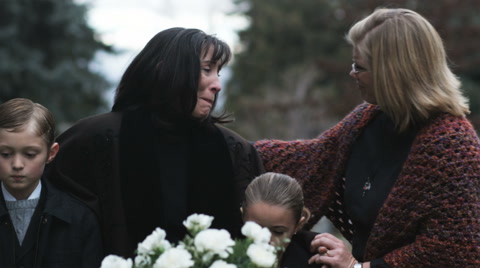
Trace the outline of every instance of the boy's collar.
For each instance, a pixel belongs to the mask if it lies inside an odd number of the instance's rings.
[[[10,194],[4,186],[3,182],[0,183],[1,185],[2,191],[5,201],[17,201],[17,200],[14,196]],[[39,183],[35,189],[28,198],[29,199],[31,199],[40,198],[41,188],[42,188],[41,181],[40,179],[39,182]]]

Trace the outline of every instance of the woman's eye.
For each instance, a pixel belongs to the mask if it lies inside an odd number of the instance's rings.
[[[5,158],[9,156],[11,154],[6,152],[2,152],[1,151],[0,156]]]
[[[361,66],[356,63],[353,65],[355,65],[355,69],[358,71],[364,72],[362,71],[367,71],[367,69],[365,67]]]

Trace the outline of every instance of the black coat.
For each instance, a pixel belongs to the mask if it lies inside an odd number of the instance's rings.
[[[128,144],[134,152],[137,145],[142,148],[135,153],[128,153],[129,157],[142,158],[158,149],[150,141],[142,138],[133,138],[121,139],[120,135],[123,128],[124,114],[119,112],[110,112],[81,120],[56,139],[60,146],[60,150],[54,161],[47,166],[46,173],[51,182],[60,188],[70,192],[89,205],[97,214],[101,223],[105,255],[112,254],[131,257],[140,241],[132,241],[132,232],[129,231],[128,222],[133,221],[141,225],[144,221],[152,221],[152,217],[159,213],[151,204],[138,201],[143,197],[125,195],[132,191],[123,182],[123,176],[129,172],[134,173],[130,179],[134,187],[143,187],[147,192],[154,188],[156,174],[145,174],[147,169],[160,162],[155,162],[149,157],[141,161],[135,161],[145,165],[135,168],[129,161],[122,165],[122,158],[125,154],[120,154],[123,145]],[[252,179],[264,172],[263,166],[256,151],[252,145],[233,131],[220,126],[214,126],[223,138],[222,141],[229,152],[225,159],[229,158],[233,175],[229,178],[224,178],[233,182],[234,192],[232,198],[236,202],[232,208],[238,215],[238,224],[240,229],[242,221],[239,209],[246,187]],[[128,217],[126,207],[133,204],[140,207],[150,214],[143,214],[139,220],[135,217]],[[131,126],[133,134],[154,132],[145,129],[145,124],[136,123]],[[136,230],[151,233],[154,228],[146,230]],[[158,203],[162,201],[162,196],[157,194]],[[217,202],[209,205],[213,207],[218,206]],[[206,202],[204,198],[200,198],[198,202]],[[175,195],[175,191],[171,191],[170,195]],[[180,219],[177,224],[181,226]],[[185,171],[181,168],[178,172]],[[161,226],[159,221],[156,226]]]
[[[103,256],[99,224],[93,212],[85,205],[67,194],[60,191],[43,179],[41,196],[28,230],[20,248],[14,228],[7,210],[2,192],[0,190],[0,267],[95,267],[99,267]]]
[[[322,264],[308,264],[308,260],[315,254],[310,251],[310,246],[311,242],[317,233],[308,231],[302,231],[304,230],[298,232],[291,238],[291,242],[287,247],[284,253],[280,264],[280,268],[307,268],[322,267]]]

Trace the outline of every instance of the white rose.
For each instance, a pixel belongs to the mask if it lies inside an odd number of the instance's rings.
[[[256,223],[251,221],[247,221],[243,226],[241,230],[242,234],[249,238],[254,240],[254,243],[258,244],[262,244],[270,242],[271,234],[267,227],[262,228],[261,226]]]
[[[218,260],[214,262],[209,268],[237,268],[237,266],[233,264],[230,264],[222,260]]]
[[[184,222],[183,220],[183,225],[190,231],[194,232],[198,232],[206,229],[210,227],[214,217],[202,214],[191,214]]]
[[[154,264],[152,268],[186,268],[193,267],[194,263],[191,255],[188,251],[181,247],[171,248],[167,250],[161,255],[159,257]]]
[[[149,256],[147,255],[138,255],[135,257],[134,264],[135,262],[135,267],[141,268],[144,267],[149,267],[151,264],[151,260]]]
[[[260,244],[255,244],[265,249],[266,251],[271,252],[275,252],[275,247],[272,245],[267,243],[264,243]]]
[[[157,227],[149,236],[147,236],[143,242],[138,244],[137,250],[138,254],[143,255],[151,254],[154,249],[158,249],[160,248],[165,250],[171,247],[170,243],[166,240],[165,241],[166,234],[164,230],[160,228]]]
[[[198,233],[194,240],[194,244],[199,252],[204,252],[208,251],[218,255],[221,258],[226,258],[229,254],[233,252],[232,248],[235,243],[231,238],[227,230],[208,229],[202,231]]]
[[[131,259],[124,259],[121,257],[114,255],[108,255],[108,256],[104,258],[101,264],[101,267],[99,268],[132,268],[133,263]]]
[[[251,244],[247,250],[247,255],[251,259],[253,263],[260,267],[273,267],[273,264],[274,266],[276,260],[276,256],[273,251],[263,245],[253,244]]]

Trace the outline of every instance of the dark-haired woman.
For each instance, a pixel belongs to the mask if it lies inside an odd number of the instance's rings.
[[[253,146],[237,134],[219,125],[228,121],[225,116],[217,117],[212,115],[220,89],[219,70],[231,59],[231,51],[226,43],[197,29],[172,28],[162,31],[153,37],[127,68],[117,88],[114,104],[111,112],[81,120],[56,139],[62,145],[57,160],[49,166],[47,172],[53,183],[71,192],[94,209],[102,222],[105,253],[131,257],[138,244],[158,226],[167,231],[167,239],[172,242],[180,240],[187,233],[181,222],[191,213],[202,213],[214,216],[213,228],[226,228],[233,236],[238,235],[242,222],[238,208],[249,181],[263,172],[263,167]]]

